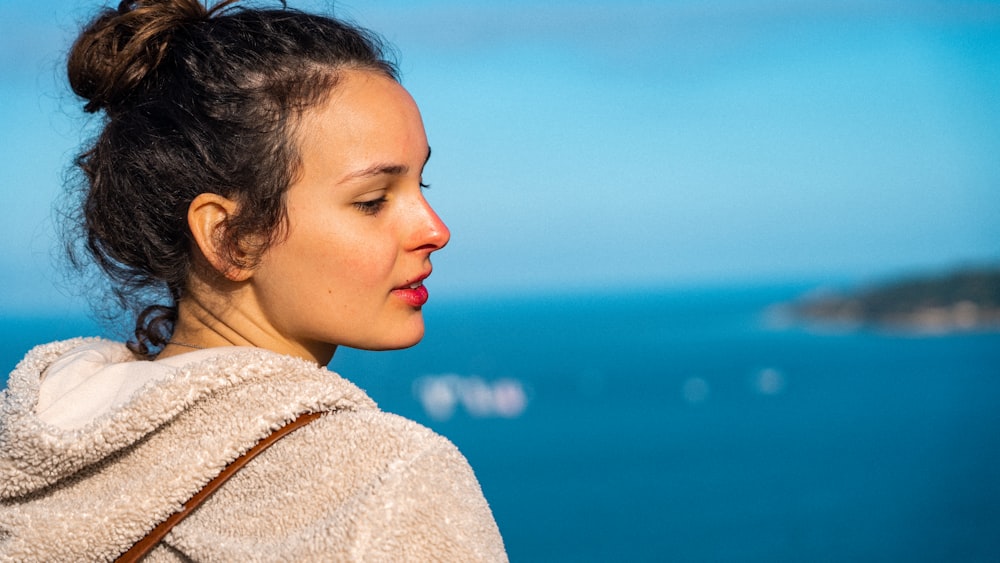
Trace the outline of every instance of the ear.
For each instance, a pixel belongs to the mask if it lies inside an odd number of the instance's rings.
[[[228,280],[236,282],[244,281],[251,276],[252,270],[239,267],[231,262],[223,247],[222,242],[226,225],[231,217],[235,216],[238,210],[238,203],[215,193],[202,193],[195,197],[189,207],[187,216],[188,224],[194,240],[203,255],[211,266]]]

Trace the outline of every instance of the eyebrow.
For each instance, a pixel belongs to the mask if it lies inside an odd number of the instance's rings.
[[[391,175],[395,176],[404,175],[409,172],[409,166],[402,164],[379,163],[367,168],[347,174],[341,181],[342,182],[354,179],[370,177],[382,175]],[[425,166],[431,155],[431,148],[429,148],[424,162]]]

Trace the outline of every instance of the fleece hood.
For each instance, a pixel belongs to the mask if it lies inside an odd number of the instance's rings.
[[[179,366],[138,360],[123,344],[99,339],[80,338],[40,346],[31,351],[10,374],[7,389],[0,394],[0,500],[29,494],[67,478],[127,448],[203,399],[224,393],[235,386],[258,388],[266,398],[266,407],[255,409],[251,403],[244,412],[234,412],[230,422],[236,435],[245,439],[217,445],[225,458],[214,463],[223,466],[253,444],[258,437],[276,429],[302,413],[376,407],[373,401],[354,385],[330,371],[300,359],[252,348],[231,348],[220,354],[200,354],[201,360]],[[49,412],[57,398],[40,396],[41,379],[50,367],[57,367],[61,375],[100,378],[109,371],[130,370],[142,385],[125,383],[97,408],[99,414],[87,423],[58,421],[58,413]],[[283,401],[278,389],[291,386],[298,389]],[[220,429],[205,428],[207,436],[228,434]],[[41,398],[43,405],[47,418],[37,413]],[[103,358],[105,365],[94,365]]]
[[[259,349],[241,348],[196,355],[194,361],[173,366],[136,360],[123,344],[98,339],[75,339],[36,347],[17,365],[0,397],[0,561],[29,561],[42,559],[50,561],[110,560],[171,514],[231,462],[265,436],[305,412],[378,411],[373,401],[355,386],[330,371],[303,360]],[[60,381],[53,396],[43,397],[44,378],[48,369]],[[115,386],[94,398],[89,378],[115,382]],[[71,416],[61,417],[60,404],[64,405]],[[77,409],[76,399],[91,402]]]

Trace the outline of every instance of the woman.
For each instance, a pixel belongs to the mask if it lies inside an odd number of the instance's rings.
[[[339,345],[368,349],[403,348],[421,340],[431,254],[448,244],[449,232],[423,198],[421,172],[430,152],[416,104],[399,84],[375,37],[342,22],[289,10],[250,9],[226,1],[208,10],[195,0],[125,0],[116,10],[104,9],[82,32],[69,54],[69,82],[89,112],[104,112],[103,129],[77,161],[85,177],[79,224],[85,248],[111,281],[115,297],[138,313],[134,337],[127,345],[96,339],[77,339],[37,347],[11,373],[0,414],[0,555],[10,561],[113,560],[168,517],[244,451],[303,413],[324,414],[265,449],[156,545],[148,560],[506,560],[502,540],[470,467],[449,441],[412,422],[380,411],[362,391],[324,368]]]

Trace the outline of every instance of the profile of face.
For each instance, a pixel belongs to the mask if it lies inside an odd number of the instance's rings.
[[[338,345],[371,350],[404,348],[416,344],[425,333],[421,308],[429,296],[422,283],[431,274],[431,254],[447,245],[451,233],[427,202],[423,193],[422,172],[430,152],[419,110],[408,92],[394,80],[373,71],[344,70],[328,100],[305,113],[296,132],[301,159],[298,173],[286,194],[288,226],[287,235],[267,250],[248,280],[265,330],[287,342],[290,349],[310,350],[320,361]]]

